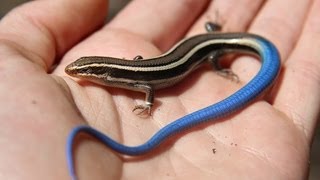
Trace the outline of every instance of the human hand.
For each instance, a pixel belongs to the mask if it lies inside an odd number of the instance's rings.
[[[277,85],[267,97],[256,102],[235,115],[212,124],[203,125],[200,129],[194,129],[162,145],[153,153],[133,160],[120,157],[109,149],[85,136],[81,137],[75,147],[77,174],[82,179],[162,179],[166,178],[185,179],[220,179],[225,178],[250,179],[301,179],[307,175],[309,149],[319,110],[319,66],[317,62],[319,31],[317,16],[319,12],[319,1],[306,1],[298,2],[289,9],[286,1],[253,1],[248,3],[236,1],[190,1],[182,3],[173,1],[151,2],[134,1],[127,7],[112,21],[99,30],[105,15],[105,1],[88,1],[82,0],[77,2],[57,1],[35,1],[17,9],[2,20],[0,26],[0,58],[2,73],[1,95],[2,105],[0,116],[3,121],[1,133],[2,161],[1,168],[8,178],[37,179],[60,179],[67,176],[64,147],[66,138],[72,127],[81,124],[87,123],[125,144],[134,145],[143,143],[162,127],[180,117],[221,100],[234,92],[251,78],[259,68],[259,63],[251,57],[241,57],[233,62],[231,68],[239,76],[241,83],[237,84],[218,76],[208,67],[202,67],[176,86],[156,92],[156,105],[153,110],[153,115],[148,119],[143,119],[130,112],[135,104],[135,99],[143,99],[143,94],[120,89],[107,88],[83,81],[77,83],[64,75],[64,67],[81,56],[96,55],[122,57],[129,59],[141,54],[145,58],[157,56],[169,49],[180,38],[204,32],[204,22],[216,20],[216,11],[225,31],[246,31],[264,36],[276,44],[280,51],[283,63],[283,69]],[[52,74],[46,74],[53,68]],[[54,68],[54,63],[60,63]],[[89,34],[88,38],[81,39]]]

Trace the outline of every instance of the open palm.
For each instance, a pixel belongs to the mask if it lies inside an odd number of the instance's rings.
[[[91,1],[85,0],[76,1],[34,1],[17,8],[7,15],[0,23],[0,46],[1,108],[0,113],[1,125],[0,136],[1,156],[0,174],[8,179],[64,179],[68,178],[65,156],[65,146],[67,135],[74,126],[81,124],[89,124],[122,143],[128,145],[138,145],[143,143],[162,127],[180,117],[221,100],[230,95],[249,81],[261,66],[254,57],[244,56],[233,61],[231,68],[240,77],[240,83],[236,83],[219,76],[208,66],[203,66],[176,86],[156,92],[156,100],[152,116],[143,118],[131,112],[132,108],[145,98],[143,94],[120,89],[105,87],[65,76],[64,67],[81,56],[95,55],[120,57],[131,59],[137,55],[141,55],[145,58],[152,57],[162,54],[182,38],[205,32],[203,25],[208,21],[217,21],[223,25],[223,31],[228,32],[238,31],[255,33],[263,36],[274,42],[280,51],[283,67],[278,83],[267,95],[231,117],[197,127],[172,138],[154,151],[142,157],[123,157],[88,136],[80,136],[75,147],[75,161],[79,179],[287,179],[301,179],[307,175],[309,149],[319,110],[320,68],[319,64],[320,30],[320,0],[298,1],[289,8],[290,0],[254,1],[207,1],[203,0],[167,1],[133,1],[109,23],[101,27],[106,13],[106,1],[102,0]]]

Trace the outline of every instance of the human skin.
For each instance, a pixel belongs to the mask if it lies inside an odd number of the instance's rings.
[[[83,0],[71,1],[63,0],[47,1],[43,0],[30,2],[13,10],[0,21],[0,124],[0,179],[68,179],[65,150],[66,138],[73,127],[82,124],[88,124],[126,145],[137,145],[143,143],[162,127],[180,117],[223,99],[234,92],[249,81],[259,69],[260,64],[255,57],[243,56],[232,61],[231,68],[239,77],[241,83],[236,83],[217,75],[207,66],[201,67],[185,80],[175,86],[156,92],[156,103],[151,117],[143,118],[131,112],[133,107],[144,98],[142,93],[106,87],[68,77],[64,72],[65,66],[81,56],[94,55],[121,57],[131,59],[137,55],[141,55],[145,58],[152,57],[162,54],[182,38],[205,32],[203,25],[208,21],[217,21],[222,24],[224,33],[238,31],[258,34],[271,40],[279,49],[282,62],[282,70],[277,83],[265,96],[234,115],[211,123],[205,124],[174,137],[149,154],[137,158],[123,157],[88,136],[79,136],[75,148],[75,159],[77,174],[80,179],[303,179],[307,177],[310,147],[319,114],[320,92],[320,0],[295,1],[287,0],[232,0],[226,1],[190,0],[178,1],[134,0],[110,22],[103,25],[107,11],[107,0]]]

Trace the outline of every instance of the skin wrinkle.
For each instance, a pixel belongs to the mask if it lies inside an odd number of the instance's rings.
[[[247,152],[247,154],[251,155],[256,158],[261,160],[266,165],[269,167],[270,167],[274,170],[280,172],[278,167],[273,163],[271,163],[273,162],[269,160],[272,158],[268,157],[268,153],[261,153],[261,150],[258,150],[256,149],[243,146],[238,146],[240,150],[240,148],[244,151],[242,152]],[[289,177],[291,176],[286,176]],[[282,174],[284,174],[283,172]]]
[[[59,48],[57,42],[54,37],[56,36],[54,34],[51,30],[50,32],[50,28],[46,26],[46,24],[39,21],[37,20],[39,19],[32,17],[34,16],[28,16],[28,13],[25,13],[24,16],[26,18],[26,22],[30,22],[31,26],[36,27],[41,33],[39,34],[47,34],[43,37],[49,41],[48,45],[49,44],[52,45],[51,47],[46,50],[51,52],[45,54],[50,54],[45,57],[44,57],[39,54],[35,52],[33,52],[33,53],[38,55],[43,61],[46,65],[46,68],[47,72],[49,68],[54,62],[54,58],[57,54]],[[50,61],[50,64],[45,63]],[[48,58],[49,59],[51,60],[49,61],[48,60]],[[47,61],[44,60],[47,59],[47,60]]]
[[[112,101],[113,106],[116,112],[116,115],[117,119],[123,119],[123,118],[122,114],[124,114],[120,112],[123,112],[120,110],[123,110],[119,107],[122,107],[117,105],[119,104],[123,104],[119,102],[123,102],[120,100],[118,100],[124,97],[118,96],[113,96]],[[124,122],[119,121],[122,123]],[[123,132],[122,129],[121,132]],[[123,133],[122,136],[123,138]]]
[[[31,50],[27,47],[26,46],[22,46],[23,49],[27,50],[28,54],[32,54],[26,59],[34,60],[34,62],[40,65],[45,68],[46,71],[48,71],[54,60],[52,57],[55,57],[56,53],[56,49],[57,45],[53,34],[48,27],[36,18],[29,14],[31,12],[29,11],[24,11],[17,9],[16,9],[14,13],[20,17],[24,23],[27,23],[27,27],[31,27],[36,28],[37,31],[42,32],[38,34],[45,34],[42,39],[46,39],[48,43],[46,44],[49,45],[54,44],[50,47],[52,48],[46,48],[47,53],[42,53],[48,56],[46,56],[46,57],[36,52]],[[36,61],[35,62],[34,57],[38,57]],[[6,18],[10,18],[12,16],[10,16]],[[13,41],[9,39],[8,39],[6,40]],[[16,43],[15,40],[12,42]],[[21,6],[20,8],[24,10]],[[40,59],[41,61],[37,60]],[[41,62],[41,64],[38,63]]]
[[[90,101],[90,106],[92,114],[90,112],[90,116],[89,118],[85,118],[90,125],[94,127],[99,127],[105,132],[111,133],[110,134],[110,136],[114,137],[118,137],[116,138],[119,142],[123,142],[123,132],[121,122],[122,124],[123,122],[124,121],[119,121],[119,111],[113,111],[117,109],[117,105],[111,106],[116,108],[111,112],[116,112],[112,119],[118,119],[114,121],[121,123],[120,125],[114,130],[114,128],[108,128],[104,122],[106,118],[110,118],[111,116],[106,117],[102,115],[103,113],[106,109],[104,105],[104,102],[110,102],[109,100],[111,99],[113,104],[115,104],[115,98],[111,98],[111,95],[108,96],[109,101],[106,101],[107,97],[105,96],[98,96],[104,98],[100,101],[101,100],[97,101],[102,103],[100,105],[92,106],[94,103],[97,96],[98,95],[94,94],[93,98],[89,98],[87,99],[91,99],[94,101]],[[110,122],[115,122],[113,121],[107,121]],[[100,107],[98,108],[93,108],[95,107]],[[93,114],[94,116],[92,117],[91,115]]]
[[[319,82],[319,86],[320,84],[320,73],[317,71],[312,71],[316,69],[310,67],[316,67],[319,65],[317,64],[313,64],[312,62],[306,66],[305,63],[310,63],[308,62],[300,61],[298,67],[300,68],[293,67],[290,65],[285,66],[287,67],[286,71],[291,71],[292,73],[299,74],[303,74],[303,78],[301,80],[301,84],[310,84],[313,82]],[[293,105],[294,107],[295,105],[291,103],[281,103],[281,105],[278,102],[278,105],[276,106],[283,106],[281,107],[287,109],[287,114],[288,118],[293,120],[294,124],[298,125],[297,126],[297,127],[301,127],[301,129],[306,137],[309,131],[306,130],[306,127],[303,126],[304,122],[308,121],[309,118],[303,118],[304,116],[299,113],[300,112],[294,111]],[[301,96],[295,97],[299,99],[299,101],[303,102],[305,95],[301,94],[299,95]],[[304,86],[306,85],[301,85]]]
[[[282,168],[274,162],[273,162],[271,157],[267,155],[269,154],[267,153],[259,153],[262,151],[260,150],[248,147],[243,146],[243,148],[242,149],[240,145],[239,149],[240,147],[243,151],[248,153],[252,155],[258,159],[263,160],[261,161],[265,162],[264,164],[268,165],[268,166],[277,171],[281,173],[285,177],[290,177],[291,175],[291,173],[287,171],[286,172],[287,168]],[[297,154],[299,154],[300,151],[297,150],[296,153]],[[293,149],[297,149],[294,146],[293,147],[292,145]]]
[[[230,142],[227,142],[227,140],[223,141],[223,139],[218,136],[220,135],[216,136],[215,137],[216,132],[211,131],[214,129],[212,128],[204,128],[204,129],[208,134],[209,135],[215,140],[215,144],[219,143],[227,147],[231,146],[230,145]]]
[[[165,160],[167,160],[169,165],[168,166],[170,165],[171,166],[167,168],[171,170],[170,173],[171,174],[172,172],[174,177],[176,177],[177,173],[178,174],[175,169],[175,166],[172,164],[174,164],[172,158],[171,159],[172,155],[171,154],[176,154],[181,155],[179,153],[173,152],[168,154],[170,154],[169,157]]]
[[[166,113],[166,117],[165,120],[166,119],[164,123],[163,120],[164,119],[155,118],[153,117],[155,116],[151,116],[152,120],[152,121],[156,123],[156,125],[159,129],[165,126],[169,123],[171,122],[171,120],[167,118],[168,116]],[[176,103],[182,104],[181,103],[179,100],[175,100],[175,104]]]
[[[151,117],[153,121],[157,123],[158,128],[160,128],[166,125],[167,123],[165,122],[170,122],[171,117],[170,119],[169,116],[171,111],[165,111],[166,109],[166,107],[160,107],[164,104],[170,104],[179,103],[174,100],[174,103],[172,103],[172,100],[170,96],[169,99],[162,99],[161,102],[159,101],[159,105],[156,105],[157,107],[153,109],[153,112]],[[161,99],[160,98],[161,94],[158,98],[156,94],[155,98],[155,102],[157,102],[158,100],[157,98]]]
[[[89,94],[89,93],[84,92],[86,100],[86,103],[85,103],[87,107],[85,111],[88,111],[86,112],[90,111],[89,115],[92,116],[90,115],[95,115],[95,109],[93,103],[94,105],[95,101],[89,97],[92,97]],[[85,115],[84,114],[84,118],[86,122],[86,123],[90,124],[92,123],[92,119],[96,119],[94,118],[89,117]],[[78,106],[79,109],[83,109],[82,105],[81,107]],[[89,113],[84,113],[87,114]]]
[[[243,152],[247,152],[262,160],[264,160],[264,161],[266,165],[270,165],[274,170],[278,170],[278,172],[279,172],[285,176],[288,177],[290,177],[291,173],[286,171],[287,170],[286,168],[282,168],[278,166],[275,163],[277,162],[271,163],[274,162],[270,160],[272,159],[269,155],[268,157],[268,153],[258,153],[262,151],[261,150],[257,150],[252,148],[246,147],[248,148],[241,148],[245,151]],[[300,151],[296,151],[297,153],[295,154],[299,154]],[[297,149],[293,146],[291,146],[295,148],[293,149]],[[282,171],[279,171],[280,170]]]
[[[293,122],[296,126],[298,130],[299,130],[303,133],[305,138],[307,138],[307,134],[309,134],[306,132],[309,132],[306,128],[302,122],[304,122],[307,120],[305,119],[304,119],[302,115],[294,111],[289,111],[291,112],[287,114],[289,114],[289,118],[293,120]],[[292,105],[286,104],[287,107],[292,107]],[[285,105],[284,106],[285,108]]]
[[[179,107],[182,107],[182,110],[185,114],[190,112],[186,106],[183,102],[181,98],[181,95],[177,96],[178,100],[177,98],[178,103],[182,106]]]
[[[87,99],[89,99],[89,95],[88,93],[83,91],[83,89],[80,89],[84,86],[79,85],[78,82],[74,81],[72,81],[72,79],[68,77],[64,77],[64,79],[68,86],[70,90],[70,93],[73,98],[73,101],[78,110],[81,115],[81,116],[86,123],[89,123],[86,118],[86,116],[87,112],[81,107],[83,107],[83,103],[81,100],[85,99],[85,102],[91,102]],[[87,106],[91,108],[85,108],[88,109],[93,109],[92,103],[85,103],[86,105]],[[80,102],[78,98],[75,98],[77,93],[81,92],[81,97]]]
[[[76,104],[73,97],[72,96],[70,86],[67,85],[70,83],[66,83],[71,81],[71,79],[57,76],[58,75],[50,75],[54,81],[58,84],[60,89],[63,89],[61,90],[65,93],[63,93],[67,99],[71,102],[72,102],[73,106],[76,107]],[[77,111],[80,117],[81,116],[82,116],[81,112],[77,109]]]
[[[304,78],[304,80],[306,80],[311,83],[313,83],[319,86],[320,86],[320,72],[315,69],[320,69],[320,64],[312,61],[300,61],[298,66],[299,67],[291,70],[296,72],[295,73],[299,74],[303,74]],[[291,69],[289,66],[288,69]],[[311,59],[313,58],[308,58]],[[304,58],[306,58],[305,56]],[[306,66],[307,65],[309,66]],[[317,68],[314,68],[315,67]]]
[[[93,106],[91,106],[93,114],[93,116],[94,117],[90,118],[90,122],[92,122],[90,124],[94,127],[101,127],[103,123],[101,123],[102,120],[106,118],[107,117],[102,116],[103,112],[105,109],[103,107],[104,102],[107,102],[105,101],[106,97],[104,96],[103,95],[101,101],[98,101],[102,103],[100,104],[93,109]],[[94,104],[94,102],[89,103],[92,104]]]
[[[191,162],[193,161],[189,160],[191,158],[188,158],[188,156],[182,153],[176,153],[177,156],[179,156],[188,162],[190,166],[195,168],[201,172],[208,173],[212,175],[214,175],[216,174],[212,171],[208,170],[208,168],[202,168],[199,166],[196,165],[198,164]],[[172,148],[175,149],[177,148]],[[200,174],[199,171],[198,173]],[[174,167],[176,166],[172,166]],[[174,169],[176,168],[172,168]]]
[[[117,137],[117,141],[122,142],[124,142],[123,126],[124,121],[119,121],[120,118],[121,120],[121,115],[118,113],[121,111],[116,111],[115,117],[117,121],[115,122],[118,122],[118,128],[117,132],[119,133],[115,134],[115,131],[112,131],[114,128],[108,128],[105,130],[107,131],[107,129],[111,131],[109,131],[107,132],[112,132],[111,133],[110,135],[114,137]],[[121,171],[124,171],[122,170],[123,168],[123,164],[125,163],[121,162],[121,167],[122,165]],[[113,97],[112,103],[115,104],[115,101]],[[114,109],[117,109],[117,106],[112,106],[116,108]]]
[[[12,57],[19,56],[23,57],[29,60],[33,63],[38,66],[42,69],[46,69],[47,66],[46,65],[41,57],[36,54],[33,53],[28,51],[22,46],[21,46],[13,41],[6,39],[1,37],[2,32],[0,35],[0,46],[3,47],[10,52],[12,52],[12,55],[9,54],[8,53],[6,58],[0,58],[3,60],[9,60],[11,59],[7,57],[14,56]],[[1,54],[4,55],[6,54]]]
[[[244,149],[244,152],[249,152],[247,153],[251,154],[259,159],[264,160],[263,162],[267,162],[264,164],[268,165],[272,165],[269,167],[271,167],[276,170],[282,174],[287,177],[290,177],[291,175],[291,173],[286,171],[288,169],[285,167],[281,168],[281,166],[277,165],[277,161],[273,162],[272,159],[274,159],[270,156],[267,155],[270,153],[260,153],[261,151],[260,149],[252,148],[244,146],[239,146],[238,144],[239,148]],[[291,149],[297,150],[295,152],[295,154],[299,154],[301,151],[298,150],[296,146],[289,144],[288,144],[287,143],[287,147],[289,147],[288,145],[291,145],[290,147],[292,147]],[[308,145],[304,146],[301,147],[307,147],[308,149]],[[301,159],[304,159],[304,157],[301,157]],[[240,147],[245,147],[243,148]],[[298,155],[297,157],[299,157]]]

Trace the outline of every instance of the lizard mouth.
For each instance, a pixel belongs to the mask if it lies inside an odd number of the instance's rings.
[[[72,63],[70,64],[65,67],[65,71],[68,75],[72,76],[77,73],[74,72],[76,71],[75,68],[74,64]]]

